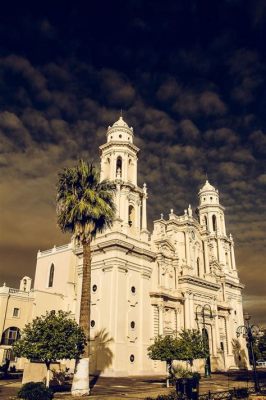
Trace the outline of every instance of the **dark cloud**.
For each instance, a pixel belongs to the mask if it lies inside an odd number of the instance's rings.
[[[209,180],[219,189],[222,203],[226,208],[227,232],[232,232],[235,238],[237,263],[241,279],[246,286],[244,293],[247,308],[259,322],[265,322],[261,304],[265,299],[264,265],[265,255],[265,179],[266,125],[265,114],[266,100],[265,7],[262,1],[219,1],[158,2],[149,0],[145,3],[132,1],[121,4],[108,3],[104,9],[97,2],[88,10],[85,4],[70,3],[62,10],[58,3],[51,6],[37,4],[29,10],[21,4],[16,12],[1,10],[0,21],[0,159],[1,244],[0,277],[15,286],[22,272],[34,276],[36,250],[63,243],[69,239],[58,231],[55,219],[55,185],[58,171],[82,157],[99,163],[98,146],[104,142],[106,127],[118,119],[121,107],[128,123],[134,127],[135,143],[142,149],[139,158],[139,183],[147,182],[149,192],[148,209],[150,222],[173,208],[178,215],[190,204],[197,207],[197,191],[208,175]]]

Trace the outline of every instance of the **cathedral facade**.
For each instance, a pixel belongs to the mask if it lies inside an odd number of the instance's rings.
[[[226,232],[224,208],[220,203],[218,191],[207,181],[198,193],[199,204],[194,216],[190,205],[179,217],[171,210],[167,219],[162,217],[155,221],[152,233],[147,230],[147,205],[148,193],[146,184],[138,186],[138,149],[134,143],[133,129],[121,117],[107,131],[107,142],[100,147],[101,163],[101,179],[108,179],[116,185],[115,198],[117,214],[112,228],[97,236],[92,245],[92,260],[91,345],[90,373],[100,372],[107,376],[120,376],[163,373],[165,369],[164,363],[150,360],[147,355],[147,348],[158,335],[174,334],[182,329],[199,329],[208,339],[210,355],[209,362],[212,371],[236,367],[233,344],[236,339],[236,328],[243,324],[242,291],[243,287],[239,281],[235,260],[233,237]],[[82,247],[76,247],[73,241],[65,245],[38,252],[34,288],[30,291],[32,300],[30,319],[52,309],[70,311],[78,322],[82,271]]]

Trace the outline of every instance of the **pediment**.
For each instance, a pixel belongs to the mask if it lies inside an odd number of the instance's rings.
[[[172,243],[171,243],[169,239],[164,239],[157,243],[158,247],[158,252],[162,254],[166,257],[174,257],[175,255],[175,250],[176,250]]]

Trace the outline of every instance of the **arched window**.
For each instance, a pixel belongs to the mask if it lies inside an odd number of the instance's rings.
[[[198,256],[197,261],[197,275],[200,276],[200,260]]]
[[[129,159],[128,162],[128,179],[131,183],[133,180],[133,163],[132,159]]]
[[[217,216],[213,215],[212,218],[213,231],[216,231],[217,230],[216,217]]]
[[[207,218],[208,217],[204,216],[205,225],[206,229],[208,229],[208,225]]]
[[[1,345],[11,345],[17,340],[20,338],[20,332],[19,328],[15,327],[9,327],[3,332],[1,340]]]
[[[116,166],[116,177],[121,177],[122,175],[122,159],[119,155],[119,157],[117,157]]]
[[[130,204],[128,211],[128,223],[130,227],[134,226],[135,218],[135,211],[133,206],[131,205]]]
[[[54,265],[52,262],[50,269],[49,276],[48,287],[52,287],[53,286],[54,274]]]

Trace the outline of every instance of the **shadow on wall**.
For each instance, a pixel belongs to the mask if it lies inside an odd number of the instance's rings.
[[[246,352],[242,347],[241,349],[241,345],[238,339],[232,339],[232,345],[234,358],[236,366],[240,369],[248,369],[247,357]]]
[[[112,364],[113,357],[113,353],[109,347],[112,342],[113,342],[113,338],[109,337],[109,333],[104,328],[95,334],[94,340],[91,340],[91,348],[90,367],[91,373],[95,375],[95,376],[99,376],[102,372]]]

